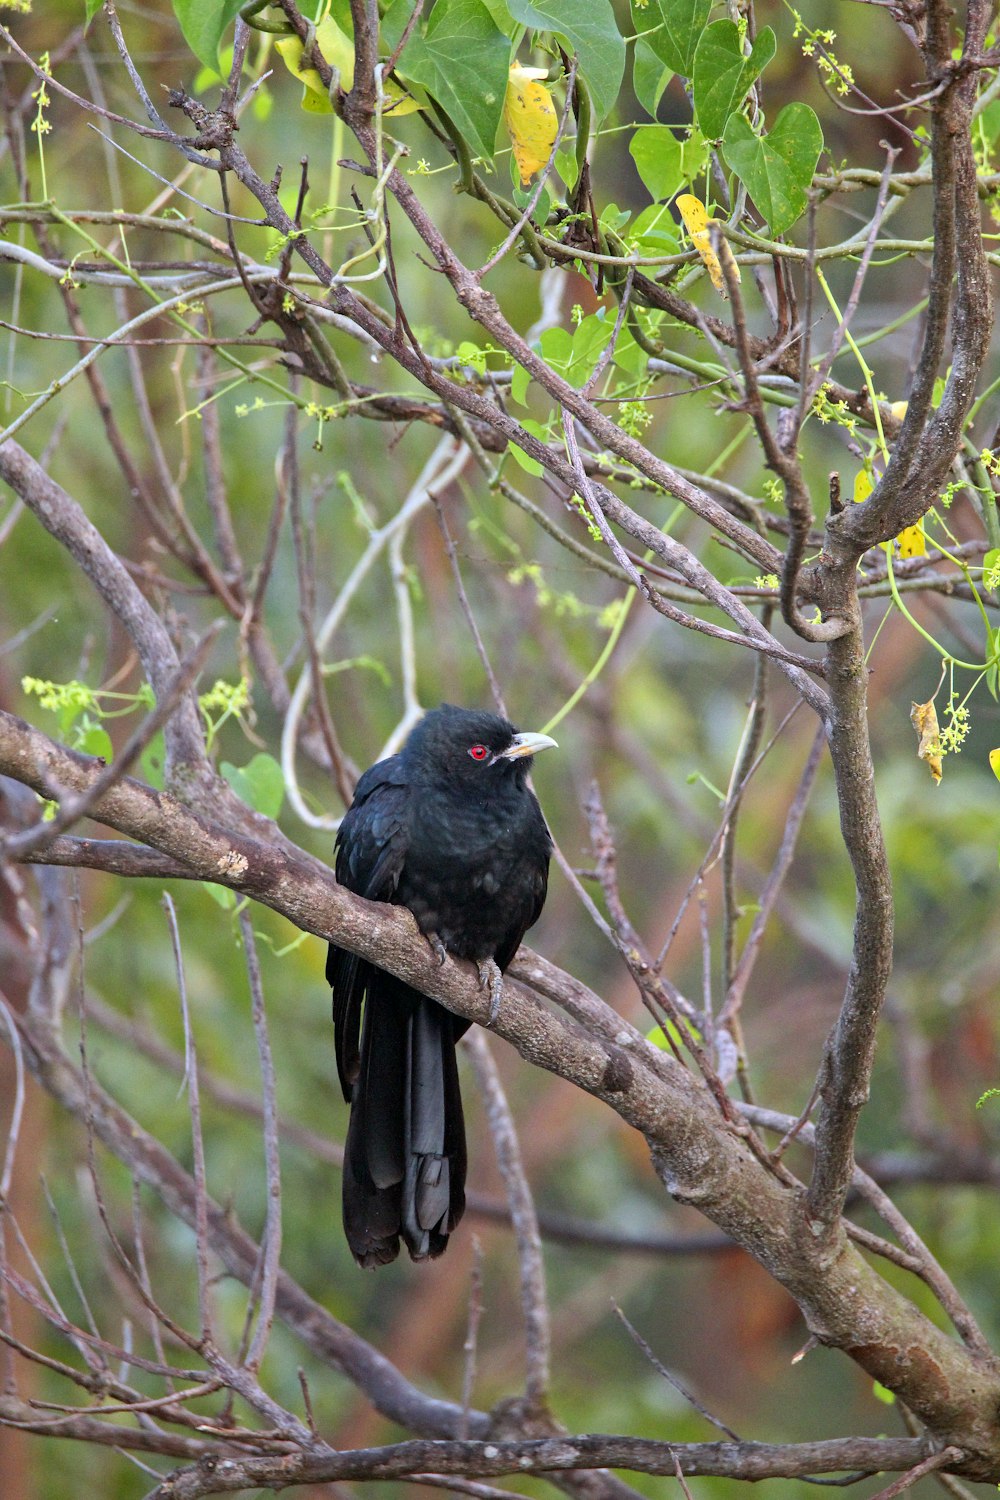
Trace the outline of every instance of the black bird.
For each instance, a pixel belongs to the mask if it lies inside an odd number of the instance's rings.
[[[339,884],[369,899],[407,906],[436,951],[475,961],[498,997],[500,974],[513,959],[524,933],[538,918],[545,899],[551,839],[537,800],[525,781],[535,753],[556,743],[543,734],[518,733],[504,717],[444,704],[416,725],[400,752],[372,766],[361,777],[337,838],[336,875]],[[465,1208],[466,1145],[455,1045],[470,1023],[373,964],[330,944],[326,973],[332,987],[337,1066],[344,1096],[351,1106],[343,1172],[343,1219],[347,1240],[359,1265],[370,1268],[396,1259],[402,1238],[413,1260],[441,1255]]]

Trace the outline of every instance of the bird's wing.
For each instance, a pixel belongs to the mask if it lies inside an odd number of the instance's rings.
[[[352,803],[338,833],[335,872],[339,884],[371,900],[391,901],[399,881],[408,848],[407,811],[410,794],[407,778],[398,755],[375,764],[359,780]],[[358,1074],[361,1014],[369,967],[356,956],[331,943],[325,972],[332,989],[336,1056],[339,1075],[345,1098],[349,1100]]]
[[[393,756],[369,768],[359,780],[352,803],[342,822],[337,838],[336,877],[341,886],[373,900],[387,900],[394,894],[407,852],[407,810],[410,792],[407,776],[399,756]]]
[[[534,867],[527,885],[523,902],[514,916],[502,942],[494,955],[494,959],[501,971],[505,971],[513,959],[527,930],[534,924],[540,915],[546,899],[549,861],[552,848],[551,836],[540,809],[537,805],[537,825],[526,840],[526,853],[530,852],[534,859]]]

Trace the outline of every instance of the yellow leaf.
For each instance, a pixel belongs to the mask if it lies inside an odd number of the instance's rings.
[[[302,109],[314,113],[332,113],[332,104],[318,72],[314,68],[302,65],[303,43],[296,35],[279,39],[275,45],[289,71],[303,83]],[[348,92],[354,84],[354,42],[336,23],[331,17],[327,16],[316,28],[315,39],[319,50],[332,67],[338,69],[340,87]]]
[[[872,494],[874,486],[872,478],[868,470],[862,469],[855,478],[853,490],[853,499],[855,503],[862,503]]]
[[[921,704],[911,703],[911,721],[918,736],[918,757],[926,762],[936,785],[941,782],[942,774],[942,750],[937,716],[933,700]]]
[[[557,134],[559,119],[549,90],[537,80],[546,76],[546,70],[527,68],[515,63],[510,68],[503,109],[504,121],[510,135],[522,186],[526,186],[534,175],[547,165]]]
[[[1000,747],[989,751],[989,761],[991,768],[999,781],[1000,779]]]
[[[302,65],[303,45],[297,35],[279,39],[275,45],[289,71],[303,83],[301,106],[305,112],[328,114],[333,112],[329,95],[316,68]],[[338,70],[340,88],[346,92],[353,87],[355,58],[353,39],[328,15],[316,28],[315,40],[319,50],[331,67]],[[387,82],[385,86],[386,110],[395,116],[414,112],[421,106],[393,83]]]
[[[692,243],[700,256],[717,291],[726,296],[725,283],[719,258],[712,246],[710,226],[716,221],[709,216],[704,203],[693,194],[682,194],[676,200],[677,207]],[[741,280],[739,268],[735,266],[736,279]]]
[[[901,531],[896,539],[900,557],[902,559],[926,555],[926,540],[923,529],[922,524],[918,523]]]
[[[906,414],[908,407],[908,401],[897,401],[890,404],[890,414],[897,420],[902,421]]]

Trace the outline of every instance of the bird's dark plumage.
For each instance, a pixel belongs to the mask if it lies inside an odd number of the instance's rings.
[[[336,877],[343,886],[370,899],[407,906],[424,934],[456,956],[505,969],[544,905],[551,841],[541,810],[526,780],[532,754],[555,743],[543,735],[518,734],[510,723],[494,714],[444,705],[423,717],[399,753],[373,765],[360,779],[337,838]],[[395,1259],[402,1237],[413,1260],[441,1255],[465,1207],[466,1147],[455,1047],[469,1023],[374,965],[331,944],[326,973],[332,987],[337,1067],[345,1097],[351,1105],[343,1174],[343,1211],[346,1236],[357,1262],[369,1268]]]

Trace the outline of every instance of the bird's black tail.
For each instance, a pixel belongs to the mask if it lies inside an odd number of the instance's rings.
[[[441,1006],[385,972],[332,948],[329,972],[334,992],[334,1013],[341,1080],[351,1104],[343,1173],[343,1217],[347,1241],[360,1266],[373,1267],[396,1258],[401,1237],[414,1261],[442,1254],[465,1206],[466,1145],[455,1045],[466,1025]],[[363,1019],[358,1015],[364,995]]]

